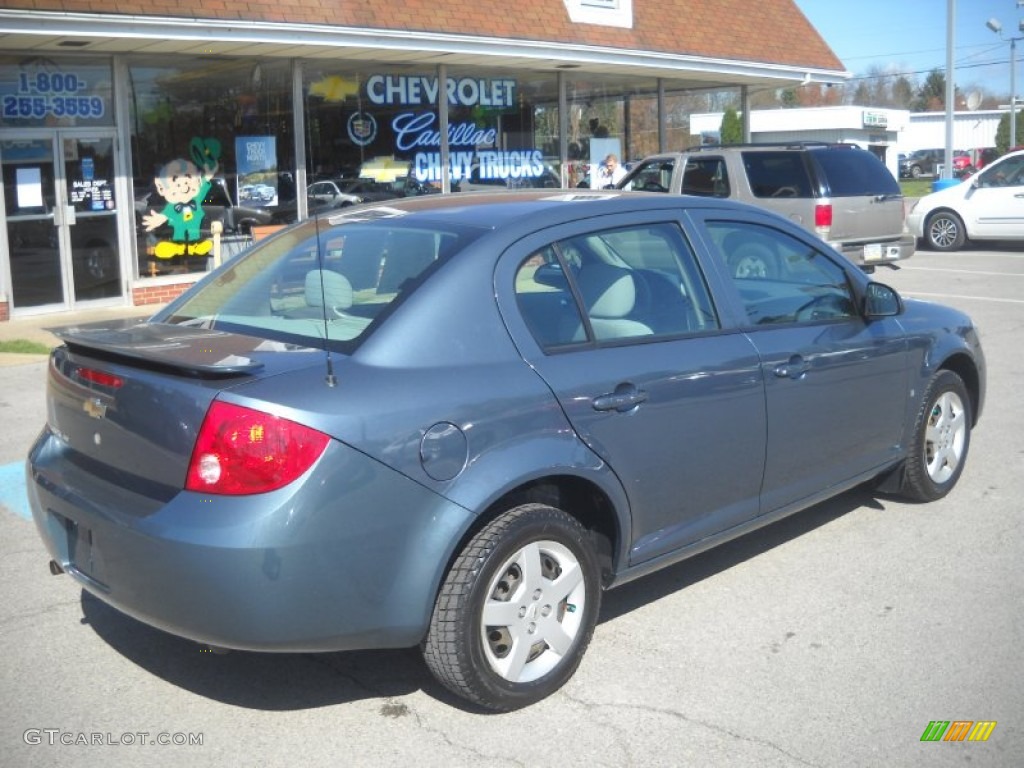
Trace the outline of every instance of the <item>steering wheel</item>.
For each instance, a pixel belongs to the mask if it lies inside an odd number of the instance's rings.
[[[666,187],[655,181],[648,181],[643,184],[642,191],[661,192],[666,192],[668,191]]]

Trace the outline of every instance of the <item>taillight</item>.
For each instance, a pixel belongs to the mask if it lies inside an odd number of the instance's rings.
[[[103,371],[95,369],[80,367],[76,367],[74,374],[79,379],[114,389],[122,388],[124,380],[119,376]]]
[[[185,486],[187,490],[213,494],[242,495],[269,492],[285,486],[307,471],[323,453],[330,439],[327,435],[292,421],[246,407],[215,401],[208,410],[199,432],[189,466]]]
[[[815,229],[819,235],[826,236],[832,227],[833,211],[831,203],[820,203],[815,205]]]

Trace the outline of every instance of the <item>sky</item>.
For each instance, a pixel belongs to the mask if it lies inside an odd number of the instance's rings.
[[[794,1],[854,77],[864,74],[875,64],[884,69],[897,68],[900,72],[913,73],[919,84],[933,68],[946,69],[947,0],[806,0]],[[1018,10],[1017,0],[955,0],[954,82],[964,92],[980,88],[992,95],[1010,95],[1010,37],[1024,37],[1018,25],[1024,18],[1024,0]],[[1016,45],[1016,88],[1019,95],[1024,89],[1021,64],[1024,57],[1024,45]],[[986,26],[986,20],[994,17],[1002,23],[1003,40]]]

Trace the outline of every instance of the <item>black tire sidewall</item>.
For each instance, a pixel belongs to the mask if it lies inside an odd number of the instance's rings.
[[[972,404],[963,380],[954,372],[947,370],[941,370],[934,376],[928,386],[916,419],[913,437],[914,441],[909,456],[904,494],[918,501],[934,501],[947,495],[956,485],[962,473],[968,457],[971,438]],[[963,451],[956,469],[950,478],[941,484],[934,481],[928,474],[925,451],[925,436],[931,412],[939,398],[949,392],[956,394],[960,399],[963,406],[967,427],[965,434]]]
[[[932,216],[927,222],[926,239],[930,248],[934,250],[946,252],[955,251],[963,247],[966,241],[966,234],[962,220],[957,215],[946,212],[942,212]],[[948,220],[956,227],[957,235],[953,243],[949,245],[944,245],[936,243],[932,236],[932,229],[936,222],[943,220]]]
[[[515,516],[494,543],[480,559],[463,610],[464,620],[459,630],[461,650],[469,658],[476,688],[484,695],[477,702],[492,708],[506,710],[519,708],[540,700],[562,687],[575,672],[593,633],[600,605],[600,584],[597,558],[584,530],[572,517],[558,509],[538,504],[528,504],[511,511]],[[554,541],[569,548],[580,564],[585,582],[586,602],[579,632],[574,640],[573,648],[560,664],[543,677],[528,683],[512,683],[502,678],[491,668],[484,651],[482,637],[482,608],[488,597],[488,590],[498,568],[519,549],[533,541]]]

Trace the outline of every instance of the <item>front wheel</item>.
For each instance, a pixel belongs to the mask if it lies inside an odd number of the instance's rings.
[[[425,661],[436,678],[451,691],[487,709],[507,711],[532,704],[559,689],[575,673],[593,632],[600,605],[599,569],[594,549],[584,528],[566,512],[541,504],[527,504],[511,509],[489,523],[468,542],[448,572],[438,596],[423,649]]]
[[[907,460],[903,495],[914,501],[932,501],[943,497],[951,491],[960,477],[968,454],[972,421],[969,396],[961,378],[955,372],[944,370],[935,374],[926,391],[916,421],[912,445]]]
[[[966,233],[962,220],[954,213],[944,211],[935,214],[928,219],[925,233],[928,244],[932,249],[940,251],[954,251],[962,248],[966,241]]]

